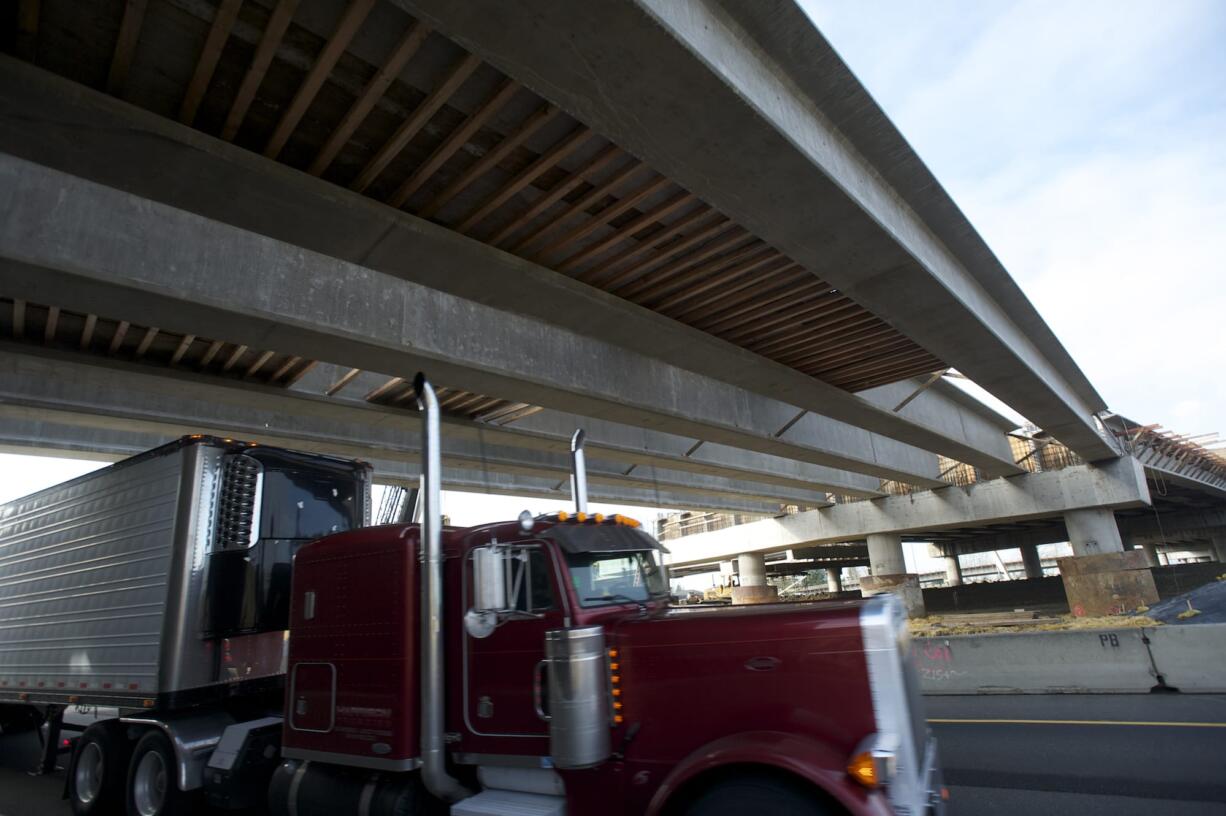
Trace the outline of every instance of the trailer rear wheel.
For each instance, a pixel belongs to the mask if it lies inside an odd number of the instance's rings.
[[[177,764],[171,743],[161,730],[150,730],[138,741],[129,765],[126,796],[128,816],[177,816],[188,812],[193,804],[192,797],[179,789],[176,777]]]
[[[684,811],[685,816],[742,816],[746,813],[763,812],[776,816],[830,816],[836,812],[812,792],[801,785],[786,779],[766,774],[744,774],[713,785],[697,797]]]
[[[122,736],[113,729],[106,726],[95,725],[87,728],[78,741],[68,773],[68,796],[72,812],[77,816],[112,816],[123,812],[125,773],[127,769],[128,747]]]

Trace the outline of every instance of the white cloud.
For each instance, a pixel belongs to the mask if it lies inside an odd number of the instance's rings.
[[[1159,422],[1182,432],[1226,431],[1226,283],[1226,48],[1226,4],[1205,0],[1160,4],[1149,2],[1019,2],[1010,4],[882,2],[854,4],[809,0],[803,4],[993,248],[1112,408],[1146,423]]]

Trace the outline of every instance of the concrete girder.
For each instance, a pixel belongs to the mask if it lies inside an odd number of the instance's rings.
[[[717,0],[615,0],[594,5],[557,0],[474,0],[460,5],[444,0],[394,0],[399,5],[608,137],[754,232],[954,366],[1092,462],[1118,454],[1092,421],[1105,404],[1000,263],[798,5],[780,0],[744,4]],[[776,390],[782,399],[795,400],[787,390]]]
[[[393,409],[340,395],[323,399],[321,391],[288,390],[216,377],[200,377],[169,368],[138,365],[114,359],[97,359],[29,346],[12,345],[7,353],[10,376],[18,377],[21,370],[30,371],[14,395],[39,396],[89,407],[103,404],[101,397],[87,402],[74,397],[71,385],[96,381],[95,394],[104,394],[108,385],[122,382],[134,390],[193,395],[203,403],[223,403],[275,413],[282,412],[337,423],[358,423],[369,429],[394,427],[418,434],[418,418],[414,412]],[[773,501],[782,501],[775,494],[798,496],[797,490],[816,500],[828,469],[736,449],[704,445],[705,458],[686,454],[695,442],[622,425],[574,417],[547,429],[479,423],[444,415],[442,422],[444,438],[569,456],[570,439],[576,426],[587,430],[587,449],[594,459],[622,464],[623,471],[644,466],[771,486],[759,489]],[[383,377],[367,373],[370,385],[377,385]],[[863,490],[868,497],[882,495],[877,491]],[[327,372],[311,385],[328,381]],[[840,482],[844,491],[861,492]],[[315,370],[335,367],[321,364]],[[47,392],[60,386],[66,390]]]
[[[1150,497],[1141,466],[1129,456],[1093,465],[1078,465],[1069,468],[977,483],[965,488],[947,488],[868,501],[854,502],[685,537],[671,545],[671,563],[682,565],[697,562],[706,562],[745,552],[770,552],[818,544],[867,538],[874,534],[901,534],[1057,516],[1071,510],[1090,508],[1119,509],[1149,505]]]
[[[111,362],[102,367],[80,360],[68,361],[63,354],[22,355],[0,349],[0,417],[31,422],[43,418],[62,426],[77,426],[86,441],[97,430],[148,432],[166,439],[189,433],[207,433],[367,460],[381,459],[415,463],[419,456],[420,422],[415,412],[289,394],[279,389],[216,378],[214,383],[180,375],[160,376],[148,367]],[[589,478],[592,483],[652,492],[702,494],[704,509],[745,508],[751,502],[759,512],[776,512],[779,503],[828,504],[824,494],[790,487],[768,486],[742,479],[674,471],[644,465],[627,474],[621,465],[601,459],[599,446],[589,446]],[[508,440],[535,441],[529,433],[494,429],[488,433],[475,423],[452,419],[444,423],[443,460],[449,467],[566,484],[571,468],[567,438],[559,438],[554,451],[507,445]],[[727,499],[730,507],[723,508],[717,499]],[[446,433],[463,427],[468,433]]]
[[[796,416],[794,407],[594,339],[258,235],[3,154],[0,158],[0,244],[3,291],[32,301],[139,322],[155,314],[160,325],[190,333],[406,377],[423,368],[437,381],[470,391],[697,438],[799,460],[927,486],[941,486],[928,466],[931,455],[836,421],[809,415],[777,435]],[[474,245],[447,233],[458,256]],[[881,445],[902,456],[881,455]]]
[[[885,495],[879,488],[879,481],[865,475],[848,473],[818,465],[656,431],[552,410],[544,410],[514,421],[513,426],[481,425],[489,433],[548,437],[567,447],[574,428],[583,427],[587,433],[587,447],[602,458],[625,463],[635,467],[648,462],[669,469],[741,479],[810,492],[810,500],[816,499],[812,491],[826,491],[869,498]],[[345,372],[343,368],[330,364],[320,364],[290,388],[294,392],[321,394]],[[384,376],[363,371],[342,393],[361,394],[380,384]]]
[[[1116,516],[1116,522],[1120,533],[1133,543],[1143,544],[1190,539],[1207,539],[1216,531],[1226,531],[1226,509],[1220,510],[1188,511],[1163,514],[1156,520],[1153,515],[1129,516]],[[1052,517],[1049,524],[1024,531],[1010,531],[930,545],[930,555],[941,556],[955,552],[961,555],[1068,542],[1069,536],[1062,518]]]
[[[46,419],[15,419],[4,413],[5,419],[0,425],[0,453],[31,455],[52,455],[70,458],[113,462],[152,448],[178,437],[179,433],[160,433],[156,429],[128,430],[60,423]],[[572,501],[568,482],[559,487],[557,478],[498,472],[476,468],[444,465],[443,486],[449,490],[499,495],[540,497],[558,500],[560,509],[569,509]],[[723,499],[689,491],[645,489],[612,483],[591,482],[588,495],[595,501],[646,507],[691,507],[707,509],[733,509],[737,512],[764,514],[772,511],[770,505],[747,500]],[[417,462],[376,457],[367,457],[374,470],[376,483],[416,487],[420,474]],[[349,456],[344,445],[298,440],[283,440],[269,436],[270,441],[303,450]]]
[[[782,451],[818,432],[821,444],[836,446],[834,466],[933,487],[938,473],[931,450],[976,466],[989,476],[1020,473],[1003,439],[992,439],[984,449],[956,423],[947,423],[939,430],[865,400],[614,296],[393,209],[11,59],[0,56],[0,149],[66,172],[339,259],[530,318],[649,357],[739,389],[734,401],[770,404],[772,417],[759,412],[770,451]],[[791,422],[800,408],[812,412],[777,438],[772,436]],[[716,442],[718,434],[695,434]]]

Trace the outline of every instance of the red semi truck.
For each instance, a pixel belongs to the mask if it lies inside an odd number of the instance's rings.
[[[890,595],[859,602],[779,604],[714,609],[670,608],[660,545],[633,520],[587,513],[581,432],[573,442],[575,510],[464,529],[441,526],[437,400],[421,376],[416,383],[423,416],[423,523],[351,529],[302,545],[293,559],[282,711],[230,705],[213,731],[197,725],[194,755],[190,735],[165,761],[164,776],[141,774],[139,745],[160,719],[183,721],[219,710],[214,699],[184,713],[159,699],[139,716],[91,727],[104,737],[105,771],[128,782],[95,781],[80,772],[86,738],[78,742],[67,788],[75,811],[91,813],[122,805],[142,816],[179,812],[185,803],[183,757],[200,764],[197,785],[214,805],[244,806],[265,795],[271,812],[285,816],[452,814],[720,816],[759,806],[772,814],[938,814],[945,810],[936,747],[926,725],[901,605]]]

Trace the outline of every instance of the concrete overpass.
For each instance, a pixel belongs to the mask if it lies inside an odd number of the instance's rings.
[[[1007,434],[1013,424],[940,379],[952,368],[983,386],[1081,459],[1116,474],[1123,445],[1098,419],[1106,405],[976,232],[809,20],[790,1],[618,0],[599,3],[395,0],[136,0],[117,8],[100,0],[18,1],[0,71],[0,444],[113,455],[185,429],[210,429],[370,458],[388,481],[414,478],[412,373],[424,368],[443,388],[450,486],[555,495],[563,488],[565,439],[577,424],[589,429],[595,488],[608,500],[768,514],[782,504],[842,515],[845,501],[948,486],[953,468],[972,469],[976,480],[1030,479]],[[880,564],[897,567],[897,539]]]

